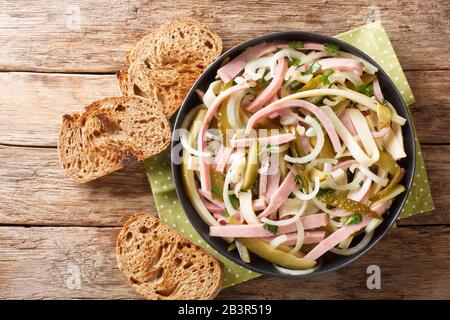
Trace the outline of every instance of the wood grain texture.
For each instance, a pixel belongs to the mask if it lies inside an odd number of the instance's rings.
[[[114,76],[108,75],[47,74],[7,72],[9,73],[0,73],[0,143],[39,146],[56,146],[58,133],[63,114],[81,111],[89,104],[95,100],[110,96],[121,95]]]
[[[224,290],[219,294],[218,299],[316,299],[397,298],[450,299],[450,275],[448,271],[450,267],[449,255],[450,227],[440,226],[431,227],[402,227],[393,231],[367,254],[354,263],[338,271],[309,279],[285,279],[266,277],[254,280]],[[115,240],[120,228],[36,227],[27,228],[19,227],[0,227],[0,299],[75,299],[79,298],[112,299],[131,299],[138,298],[117,267],[114,250]],[[368,265],[378,265],[381,269],[381,290],[368,290],[366,286]]]
[[[64,172],[59,163],[56,149],[50,148],[21,148],[0,146],[0,179],[2,183],[0,195],[0,224],[29,225],[49,225],[118,226],[123,224],[132,213],[141,210],[145,210],[156,214],[156,210],[142,163],[131,166],[94,181],[82,185],[70,179]]]
[[[26,73],[16,72],[0,73],[0,144],[8,144],[32,146],[50,146],[55,147],[57,143],[57,134],[63,114],[76,111],[81,111],[84,107],[94,100],[109,96],[119,95],[118,89],[114,75],[87,75]],[[411,71],[406,73],[416,97],[417,101],[412,108],[414,119],[420,139],[422,143],[450,143],[450,127],[446,124],[450,116],[450,97],[443,92],[450,92],[450,77],[448,71]]]
[[[119,226],[136,210],[149,210],[156,214],[156,210],[142,164],[138,164],[116,172],[87,184],[79,184],[71,180],[62,170],[57,158],[56,149],[50,148],[25,148],[0,146],[0,180],[2,184],[0,195],[0,224],[29,225],[66,225],[89,226]],[[450,215],[448,209],[450,205],[450,198],[447,194],[446,186],[450,178],[450,161],[448,157],[450,146],[424,146],[424,153],[436,206],[436,210],[427,215],[413,217],[403,220],[402,224],[450,224]]]
[[[205,0],[201,1],[129,0],[109,0],[95,1],[75,0],[71,2],[26,0],[4,0],[0,5],[0,70],[95,72],[109,72],[118,70],[124,63],[123,56],[139,39],[160,24],[172,19],[182,17],[192,17],[207,23],[223,38],[226,49],[240,42],[265,33],[286,30],[307,30],[331,35],[343,32],[364,24],[374,18],[381,19],[392,41],[401,62],[407,70],[450,69],[450,52],[447,45],[450,39],[450,2],[445,0],[422,1],[418,0],[349,0],[345,1],[305,0],[299,5],[288,0],[273,1],[267,0],[251,2],[251,14],[242,15],[249,10],[249,2],[236,0],[230,1]]]

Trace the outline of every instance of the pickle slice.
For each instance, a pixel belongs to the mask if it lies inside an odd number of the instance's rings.
[[[239,241],[252,252],[258,256],[270,262],[280,266],[286,268],[294,270],[302,270],[311,268],[315,266],[316,261],[299,257],[295,255],[274,248],[270,246],[270,244],[262,240],[257,239],[253,238],[239,238]]]
[[[248,152],[246,166],[244,174],[244,181],[242,187],[242,189],[249,190],[253,184],[256,180],[258,175],[258,140],[254,139],[250,148]]]

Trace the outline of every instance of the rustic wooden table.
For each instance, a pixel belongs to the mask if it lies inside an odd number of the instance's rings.
[[[368,254],[350,266],[336,272],[306,280],[290,280],[265,277],[223,290],[219,298],[251,299],[396,298],[450,298],[450,217],[448,209],[450,198],[446,189],[450,183],[450,130],[448,124],[450,112],[450,31],[450,2],[445,0],[422,1],[418,0],[349,0],[340,2],[324,0],[285,1],[150,1],[116,0],[59,2],[55,0],[39,1],[0,0],[0,298],[38,299],[117,298],[138,298],[117,267],[114,252],[115,240],[122,224],[133,212],[143,209],[157,214],[141,163],[88,184],[80,185],[70,180],[59,166],[56,149],[57,132],[62,114],[79,110],[94,99],[118,94],[114,73],[124,64],[123,56],[139,39],[159,24],[176,17],[194,17],[212,26],[223,39],[226,48],[257,35],[280,30],[305,30],[328,34],[337,34],[364,24],[371,19],[381,19],[391,39],[417,100],[412,110],[425,157],[436,207],[434,212],[406,219]],[[374,264],[381,267],[381,290],[370,290],[366,288],[367,267]]]

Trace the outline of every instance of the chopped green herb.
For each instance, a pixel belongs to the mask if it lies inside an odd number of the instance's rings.
[[[348,217],[345,222],[345,225],[352,225],[361,223],[362,219],[362,217],[360,213],[354,213],[354,214]]]
[[[301,60],[299,59],[293,59],[289,61],[289,65],[291,66],[295,66],[296,67],[300,66],[301,62]]]
[[[326,70],[325,70],[320,77],[321,82],[325,85],[329,85],[329,83],[330,85],[329,76],[334,73],[334,71],[330,69]]]
[[[317,194],[317,196],[322,196],[331,192],[332,192],[332,189],[328,188],[320,188]]]
[[[230,200],[230,201],[234,209],[238,209],[240,205],[239,200],[234,194],[229,196]]]
[[[278,230],[278,226],[274,225],[269,225],[271,224],[264,223],[263,228],[273,234],[276,234]]]
[[[269,72],[269,69],[265,69],[264,73],[261,79],[260,78],[257,82],[263,85],[266,85],[270,82],[265,79],[265,78]]]
[[[338,45],[333,44],[329,43],[324,43],[324,50],[327,52],[332,53],[336,53],[340,49]]]
[[[230,215],[226,209],[225,208],[223,215],[223,216],[228,217],[230,217]]]
[[[222,190],[217,187],[213,186],[211,189],[212,193],[213,193],[219,196],[222,196],[223,194]]]
[[[301,190],[303,190],[305,187],[303,179],[301,176],[302,175],[297,175],[296,174],[295,179],[299,184]]]
[[[306,75],[313,74],[320,71],[322,68],[322,66],[318,63],[316,62],[314,63],[310,66],[306,72],[302,72],[302,75]]]
[[[295,50],[300,49],[298,48],[303,48],[304,45],[303,42],[299,41],[293,41],[289,43],[289,47]]]
[[[265,152],[269,152],[270,153],[278,150],[278,147],[275,146],[271,146],[271,144],[269,144],[263,148],[259,153],[259,155],[260,155]]]
[[[370,97],[373,95],[373,86],[369,84],[370,85],[366,85],[362,84],[356,86],[356,91]]]

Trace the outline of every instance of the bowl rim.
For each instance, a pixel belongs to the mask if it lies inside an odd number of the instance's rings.
[[[329,269],[324,269],[320,268],[314,272],[302,275],[292,275],[259,268],[252,263],[245,263],[238,257],[232,255],[214,242],[209,235],[205,236],[189,212],[191,208],[187,207],[192,204],[182,200],[182,195],[185,195],[184,184],[181,178],[181,164],[176,164],[172,159],[178,155],[175,146],[179,141],[175,139],[175,135],[172,135],[171,146],[171,170],[177,196],[180,201],[182,208],[191,224],[202,239],[222,256],[245,268],[264,275],[292,278],[303,278],[316,276],[341,269],[358,259],[372,249],[392,228],[404,206],[409,195],[414,180],[416,165],[416,136],[410,111],[399,91],[392,80],[386,72],[381,68],[377,62],[361,50],[350,44],[334,37],[317,33],[304,31],[291,30],[291,31],[274,32],[261,35],[242,42],[234,46],[223,53],[210,65],[206,69],[192,86],[182,103],[180,108],[177,113],[173,128],[173,132],[180,127],[184,117],[183,110],[187,108],[192,97],[196,93],[195,91],[204,81],[222,62],[226,58],[230,56],[234,57],[246,50],[247,48],[263,42],[268,42],[284,40],[294,37],[302,38],[306,37],[314,38],[313,42],[337,44],[343,52],[347,52],[346,48],[350,48],[354,54],[372,64],[378,68],[378,72],[384,75],[386,85],[390,88],[399,99],[400,104],[393,107],[397,109],[403,109],[405,112],[408,126],[404,130],[410,130],[410,134],[412,138],[412,153],[406,157],[411,163],[411,174],[408,180],[405,184],[406,189],[402,196],[401,202],[396,212],[390,212],[387,221],[385,229],[370,241],[368,245],[358,252],[348,257],[347,261],[345,261]],[[201,223],[206,224],[202,219]],[[195,213],[198,214],[194,208]]]

